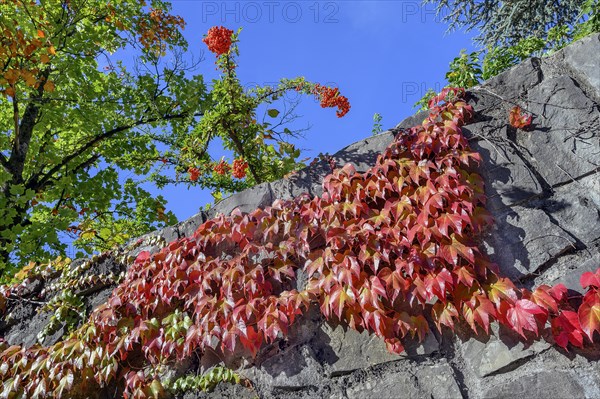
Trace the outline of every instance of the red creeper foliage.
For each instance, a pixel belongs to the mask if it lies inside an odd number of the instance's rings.
[[[359,173],[349,164],[325,177],[322,198],[303,196],[291,201],[277,201],[270,207],[243,214],[239,211],[207,221],[192,236],[177,240],[154,255],[142,251],[111,296],[71,338],[49,347],[36,346],[26,349],[0,342],[0,374],[4,383],[4,392],[29,397],[72,395],[94,386],[102,387],[115,382],[125,398],[157,397],[161,389],[157,366],[215,349],[232,352],[241,345],[253,357],[264,344],[286,336],[294,321],[315,303],[327,319],[340,321],[356,329],[365,329],[384,339],[391,352],[403,352],[403,341],[411,337],[425,338],[430,323],[440,330],[467,323],[475,332],[488,331],[490,323],[495,320],[525,337],[539,337],[547,330],[560,347],[582,346],[600,331],[600,270],[582,275],[581,283],[587,290],[578,309],[570,306],[564,285],[538,287],[533,292],[517,288],[511,281],[498,275],[476,245],[475,237],[492,222],[484,207],[486,199],[481,178],[473,169],[481,157],[470,150],[460,128],[472,116],[473,108],[462,99],[463,91],[450,88],[437,98],[428,118],[421,125],[401,132],[367,172]],[[309,279],[299,292],[295,287],[296,274],[301,270]]]
[[[519,129],[527,129],[531,124],[532,120],[532,116],[528,114],[524,114],[519,106],[515,106],[510,110],[509,117],[509,122],[512,127]]]

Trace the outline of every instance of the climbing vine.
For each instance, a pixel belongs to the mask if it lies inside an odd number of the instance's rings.
[[[277,201],[270,207],[243,214],[239,211],[207,221],[192,236],[176,240],[157,253],[141,252],[107,302],[94,310],[87,323],[63,341],[49,347],[34,346],[29,349],[0,342],[2,397],[82,396],[88,390],[110,386],[125,398],[160,397],[165,391],[160,379],[165,366],[208,350],[234,351],[241,348],[254,357],[262,345],[285,337],[296,320],[313,304],[329,320],[340,321],[357,330],[367,330],[384,339],[390,352],[403,352],[403,341],[413,336],[423,341],[431,325],[442,331],[464,322],[476,333],[489,332],[490,323],[495,320],[526,338],[548,337],[567,350],[570,345],[581,347],[594,340],[594,332],[600,332],[600,270],[582,275],[581,284],[588,291],[580,298],[568,297],[565,286],[541,286],[532,291],[516,287],[510,280],[499,275],[478,248],[476,237],[493,222],[484,208],[486,200],[481,177],[474,171],[480,155],[470,150],[460,128],[472,117],[473,108],[465,102],[463,89],[447,89],[429,101],[430,115],[418,126],[401,132],[366,173],[357,173],[350,163],[323,179],[324,195],[310,199],[307,195],[288,201]],[[11,296],[11,289],[3,289],[0,302]]]

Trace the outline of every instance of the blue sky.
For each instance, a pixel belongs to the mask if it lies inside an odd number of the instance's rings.
[[[325,152],[333,153],[347,145],[371,135],[374,113],[381,113],[383,129],[393,127],[414,112],[413,104],[420,99],[428,87],[439,89],[445,85],[444,76],[450,62],[463,48],[473,52],[476,48],[472,42],[473,34],[461,32],[446,33],[447,27],[435,13],[432,5],[422,6],[420,1],[388,0],[352,1],[220,1],[174,0],[172,13],[181,15],[187,23],[184,33],[190,44],[190,55],[205,56],[199,71],[208,81],[216,76],[213,55],[206,50],[202,37],[211,26],[221,25],[234,30],[242,26],[238,75],[244,85],[273,83],[282,78],[305,77],[309,80],[339,87],[342,94],[348,97],[352,108],[344,118],[336,118],[334,109],[322,109],[313,98],[305,98],[296,112],[302,116],[298,126],[312,126],[297,146],[306,149],[305,154],[312,157]],[[168,206],[181,221],[191,216],[212,199],[209,193],[198,188],[176,187],[171,186],[158,192],[168,200]]]

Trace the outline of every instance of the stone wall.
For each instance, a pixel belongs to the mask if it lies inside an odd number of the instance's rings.
[[[600,35],[592,35],[547,58],[529,60],[471,90],[470,101],[476,112],[476,119],[464,129],[472,147],[481,153],[484,162],[479,170],[485,179],[490,208],[497,224],[482,240],[482,246],[503,272],[520,286],[533,288],[541,284],[563,283],[571,290],[580,291],[579,276],[600,266]],[[202,371],[220,363],[235,368],[255,385],[253,389],[223,383],[213,393],[187,392],[182,398],[379,398],[483,398],[506,397],[600,398],[600,346],[567,352],[544,341],[523,342],[512,332],[495,325],[491,337],[473,337],[469,330],[439,335],[436,330],[421,343],[408,343],[404,355],[389,354],[381,340],[374,336],[324,322],[317,310],[297,321],[289,338],[265,347],[254,360],[239,355],[207,354],[197,364],[183,365],[178,372],[197,367]],[[202,223],[218,213],[229,213],[236,208],[246,211],[269,205],[277,198],[289,199],[305,192],[320,196],[322,178],[330,172],[328,161],[321,160],[288,179],[260,185],[223,200],[207,212],[202,212],[186,221],[142,238],[140,245],[88,262],[74,262],[86,273],[120,273],[140,250],[158,251],[164,243],[191,234]],[[353,162],[359,172],[366,170],[399,130],[420,123],[425,114],[419,114],[405,120],[395,128],[351,145],[333,155],[337,165]],[[50,315],[35,312],[36,304],[24,302],[19,309],[12,309],[13,319],[0,321],[0,333],[12,344],[31,345]],[[527,132],[509,127],[508,112],[515,104],[534,115],[533,128]],[[83,293],[89,310],[106,299],[113,287],[101,286]],[[23,287],[31,293],[41,292],[52,280]],[[59,332],[43,343],[48,344],[61,338]]]

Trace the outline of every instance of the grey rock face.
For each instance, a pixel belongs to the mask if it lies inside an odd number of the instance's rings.
[[[496,373],[505,368],[509,367],[517,362],[535,355],[550,347],[550,344],[540,341],[525,343],[514,333],[499,327],[497,323],[493,323],[491,327],[493,334],[488,338],[487,342],[482,342],[475,338],[471,338],[461,346],[461,352],[470,371],[478,377],[485,377],[491,374]]]
[[[385,399],[394,399],[400,397],[411,399],[416,399],[421,398],[423,394],[419,388],[417,378],[406,371],[405,373],[399,373],[387,374],[377,378],[369,378],[361,384],[351,387],[347,390],[347,397],[350,399],[360,399],[370,397]]]
[[[546,80],[528,92],[527,109],[535,115],[534,130],[524,135],[523,142],[540,174],[550,186],[555,186],[562,183],[569,183],[585,175],[596,171],[600,165],[600,153],[598,149],[600,145],[600,136],[595,128],[600,124],[600,112],[596,103],[586,96],[582,90],[572,78],[567,76],[560,76]]]
[[[564,49],[561,54],[564,58],[564,62],[573,72],[576,77],[586,83],[591,88],[595,90],[596,98],[600,99],[600,76],[598,58],[600,51],[600,35],[594,34],[582,39],[577,42],[572,44]]]
[[[506,381],[502,384],[493,387],[484,393],[483,397],[487,399],[498,398],[505,398],[509,397],[514,398],[542,397],[565,398],[581,398],[586,397],[584,389],[581,384],[573,374],[569,372],[543,372],[522,375],[513,380]]]
[[[409,340],[405,341],[405,352],[401,355],[392,354],[388,351],[384,342],[380,338],[365,331],[361,332],[342,326],[332,326],[326,323],[322,325],[321,329],[330,352],[320,360],[328,365],[327,370],[330,375],[335,376],[347,374],[357,370],[399,360],[408,357],[429,356],[440,349],[439,343],[433,334],[428,334],[422,343]]]
[[[328,345],[330,346],[332,353],[329,371],[331,375],[340,375],[349,373],[356,370],[370,367],[376,365],[399,360],[401,356],[390,353],[387,349],[384,342],[375,336],[369,334],[365,331],[361,333],[351,329],[340,326],[332,327],[325,323],[322,327],[323,332],[329,339]]]
[[[262,391],[267,391],[273,388],[280,389],[295,390],[311,386],[318,386],[323,375],[322,367],[317,360],[315,354],[310,346],[304,345],[295,347],[270,358],[266,361],[258,368],[252,368],[242,371],[243,375],[253,381],[256,386]]]
[[[273,201],[271,190],[269,183],[264,183],[248,189],[240,193],[237,193],[217,203],[212,209],[215,214],[223,214],[228,215],[236,208],[243,212],[249,212],[257,208],[262,208],[271,204]]]
[[[423,367],[417,370],[416,374],[421,390],[425,392],[425,396],[436,399],[451,398],[462,398],[463,396],[459,386],[454,376],[454,372],[447,362],[438,362],[437,364]]]
[[[496,225],[491,233],[485,240],[485,247],[492,260],[497,263],[504,274],[513,278],[517,278],[535,273],[542,266],[554,258],[575,247],[575,241],[571,236],[551,221],[550,217],[541,210],[533,208],[525,208],[521,206],[515,206],[496,216]]]
[[[405,370],[389,371],[385,373],[374,373],[347,388],[346,393],[348,399],[379,398],[385,399],[408,398],[421,398],[446,399],[463,397],[454,376],[452,368],[444,361],[433,365],[426,365]]]
[[[597,270],[600,264],[600,254],[596,253],[594,256],[582,262],[577,264],[573,264],[572,266],[563,276],[552,281],[551,284],[555,285],[561,283],[565,285],[567,289],[583,293],[584,291],[580,283],[580,278],[583,273],[589,272],[593,272]]]
[[[472,143],[472,149],[480,153],[485,160],[479,169],[486,184],[486,194],[488,198],[487,209],[496,212],[501,212],[511,205],[515,205],[531,199],[542,194],[544,187],[519,149],[509,138],[508,127],[499,125],[495,130],[488,133],[489,125],[485,125],[484,121],[464,127],[465,133],[475,139]]]
[[[520,64],[484,82],[481,86],[484,91],[490,91],[504,98],[516,98],[526,93],[544,80],[543,71],[540,66],[541,62],[539,58],[531,58],[524,61]],[[483,108],[482,104],[478,104],[478,107]]]
[[[591,243],[600,236],[600,202],[596,201],[600,191],[590,190],[587,185],[580,181],[568,185],[556,188],[553,197],[544,203],[545,208],[544,210],[548,215],[560,228],[569,233],[571,237],[575,237],[583,243]],[[585,179],[591,181],[597,174]],[[595,183],[600,184],[600,179],[597,179]]]

